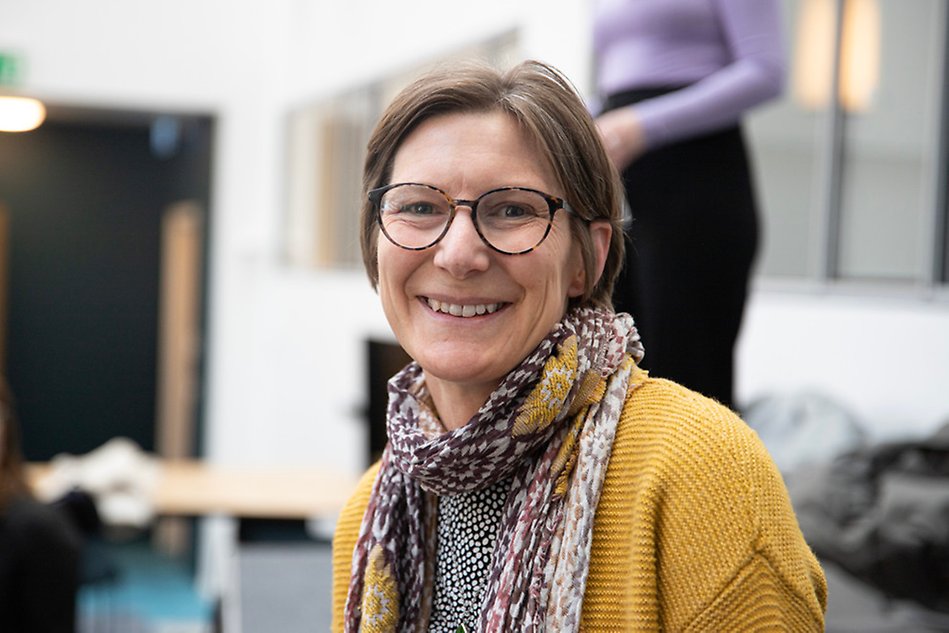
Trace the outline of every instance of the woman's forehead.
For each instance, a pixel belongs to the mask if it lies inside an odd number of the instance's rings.
[[[456,193],[474,188],[516,185],[541,188],[561,196],[556,178],[549,159],[514,116],[501,110],[444,113],[433,116],[420,123],[403,139],[394,155],[389,182],[415,181],[437,186]]]

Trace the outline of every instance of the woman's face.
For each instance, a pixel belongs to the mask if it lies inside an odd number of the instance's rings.
[[[421,251],[409,251],[393,245],[382,235],[378,236],[379,295],[387,318],[400,344],[424,369],[428,386],[441,412],[446,402],[438,402],[440,393],[482,404],[505,375],[520,363],[563,317],[569,297],[583,294],[585,279],[582,256],[573,241],[566,212],[558,211],[547,239],[531,253],[511,256],[495,252],[481,241],[472,222],[469,207],[460,207],[446,236],[434,246]],[[395,156],[391,183],[410,182],[434,185],[454,198],[472,200],[492,189],[507,186],[530,187],[562,198],[562,193],[546,160],[525,137],[514,120],[503,112],[441,114],[425,121],[404,140]]]

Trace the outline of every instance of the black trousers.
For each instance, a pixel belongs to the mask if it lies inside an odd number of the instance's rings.
[[[622,175],[633,218],[627,229],[627,261],[613,295],[615,310],[632,314],[640,332],[646,352],[643,365],[652,375],[673,380],[734,408],[734,347],[740,330],[758,239],[758,216],[748,154],[738,125],[650,151],[635,161]],[[626,91],[607,100],[607,110],[620,107],[670,91],[669,89]]]

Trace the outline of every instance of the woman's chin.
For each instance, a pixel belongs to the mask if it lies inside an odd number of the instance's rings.
[[[472,359],[449,359],[445,358],[433,359],[429,362],[424,358],[418,362],[425,373],[427,379],[434,379],[442,382],[455,383],[461,385],[492,383],[498,384],[507,372],[493,367],[488,362]]]
[[[432,394],[438,392],[445,395],[458,394],[469,400],[473,397],[480,398],[484,401],[512,368],[505,368],[497,363],[497,358],[492,358],[483,354],[463,354],[456,350],[453,354],[423,354],[417,359],[425,374],[427,384]]]

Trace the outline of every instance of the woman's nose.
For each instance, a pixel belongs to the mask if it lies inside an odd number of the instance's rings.
[[[490,250],[482,240],[475,226],[470,210],[459,208],[456,212],[448,231],[435,247],[434,264],[444,269],[457,278],[462,279],[474,273],[486,270],[490,263]]]

